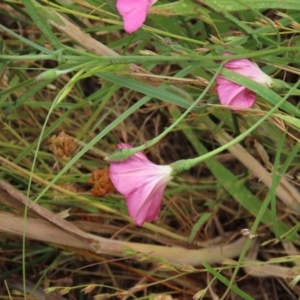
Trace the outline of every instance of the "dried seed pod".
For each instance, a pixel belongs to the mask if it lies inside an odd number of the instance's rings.
[[[63,131],[58,135],[58,136],[54,135],[48,140],[49,144],[50,144],[49,149],[56,157],[61,159],[68,160],[70,159],[71,155],[75,153],[77,149],[78,145],[76,141],[70,136]]]
[[[101,196],[105,195],[114,190],[114,187],[110,179],[109,174],[109,170],[107,169],[99,169],[92,172],[92,177],[88,180],[88,184],[92,185],[91,194],[94,196]]]

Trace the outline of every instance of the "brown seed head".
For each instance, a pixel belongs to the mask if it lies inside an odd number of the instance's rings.
[[[91,194],[94,196],[101,196],[105,195],[114,190],[114,187],[110,179],[109,174],[109,170],[107,169],[99,169],[92,172],[92,177],[88,180],[88,184],[92,185]]]
[[[58,135],[58,136],[54,135],[47,141],[50,143],[49,150],[58,158],[60,158],[65,160],[69,160],[71,155],[75,153],[77,149],[77,142],[70,136],[63,131]]]

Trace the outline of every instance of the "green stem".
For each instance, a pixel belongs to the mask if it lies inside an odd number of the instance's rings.
[[[86,60],[87,58],[83,56],[93,57],[99,61],[103,61],[107,63],[127,63],[160,62],[194,62],[192,61],[198,62],[209,61],[207,62],[220,61],[227,61],[245,58],[253,58],[258,57],[285,52],[298,51],[300,47],[279,47],[279,48],[268,50],[263,50],[258,52],[252,53],[240,54],[236,54],[228,56],[202,56],[195,54],[196,55],[174,56],[163,56],[159,55],[151,56],[102,56],[92,55],[81,51],[79,56],[75,56],[63,55],[60,53],[54,53],[50,55],[25,55],[21,56],[7,55],[0,55],[0,60],[39,60],[54,59],[58,59],[60,54],[61,56],[62,59],[68,59]],[[67,50],[75,53],[79,54],[78,50],[74,49],[72,50],[68,46]]]
[[[100,57],[96,55],[89,53],[82,52],[82,51],[65,46],[65,49],[70,52],[75,53],[79,55],[84,55],[98,59],[105,59],[112,60],[116,62],[121,61],[129,63],[138,63],[148,61],[154,62],[167,61],[172,61],[177,62],[190,60],[199,62],[202,61],[226,61],[246,58],[250,59],[251,58],[264,57],[268,55],[276,54],[280,54],[284,52],[290,52],[299,51],[299,47],[279,47],[275,49],[262,50],[255,52],[251,52],[239,54],[235,54],[228,56],[210,56],[208,55],[204,56],[196,54],[192,55],[180,56],[162,56],[158,55],[154,56],[102,56]],[[262,59],[263,62],[267,60]],[[295,61],[295,59],[292,60]]]
[[[62,60],[84,61],[88,60],[87,59],[86,57],[82,56],[83,57],[72,55],[63,55],[59,56],[55,53],[50,55],[45,54],[25,55],[20,56],[10,55],[0,55],[0,61],[12,61],[31,60],[58,60],[59,58]]]
[[[163,56],[159,55],[149,56],[102,56],[97,58],[97,60],[104,61],[108,63],[122,63],[126,64],[129,63],[133,63],[154,62],[158,63],[167,62],[172,62],[176,63],[185,62],[196,62],[201,63],[206,62],[211,64],[211,67],[215,67],[219,65],[216,61],[222,61],[226,62],[232,60],[240,59],[245,58],[250,58],[259,56],[263,55],[260,52],[265,52],[264,56],[273,53],[274,55],[274,50],[268,50],[264,51],[259,51],[259,55],[255,55],[251,53],[234,55],[226,56],[203,56],[195,54],[195,55],[171,56]],[[298,60],[292,59],[291,62],[299,62]],[[260,61],[266,62],[270,61],[266,59]],[[295,48],[299,51],[299,46]],[[286,50],[280,50],[283,51],[288,51]]]
[[[127,148],[116,151],[104,159],[108,161],[111,162],[121,161],[124,160],[138,152],[143,151],[148,148],[154,145],[171,131],[194,109],[206,94],[211,87],[214,83],[216,78],[220,73],[221,69],[223,68],[224,62],[222,62],[219,66],[211,80],[204,90],[195,102],[193,102],[189,108],[171,125],[159,135],[153,139],[149,141],[144,144],[134,148]]]
[[[53,79],[53,80],[63,74],[65,74],[79,70],[84,69],[88,69],[89,67],[93,67],[94,63],[93,61],[89,61],[79,64],[76,65],[76,66],[66,69],[61,69],[63,70],[57,69],[49,69],[37,76],[36,81],[40,81],[44,80]]]

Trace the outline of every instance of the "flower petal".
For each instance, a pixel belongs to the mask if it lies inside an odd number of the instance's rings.
[[[151,5],[151,1],[145,0],[117,0],[116,6],[119,12],[123,18],[124,24],[124,28],[126,32],[131,33],[135,31],[142,26],[143,23],[145,22],[148,11]]]
[[[245,87],[235,83],[221,76],[217,76],[216,80],[218,84],[217,90],[221,104],[230,106],[234,106],[233,110],[237,110],[239,107],[250,108],[254,103],[256,99],[256,94],[250,90]],[[268,76],[268,75],[261,71],[259,67],[248,59],[235,59],[227,62],[224,66],[226,68],[251,79],[268,87],[272,86],[272,78]],[[224,53],[223,56],[232,55],[229,53]]]
[[[233,106],[237,108],[231,108],[234,109],[238,109],[238,107],[248,108],[252,107],[252,106],[256,99],[256,94],[251,91],[243,86],[241,86],[237,84],[226,79],[222,78],[222,84],[219,84],[217,88],[217,92],[218,92],[221,104],[224,105]]]
[[[258,66],[248,59],[235,59],[237,60],[232,60],[228,62],[224,65],[224,67],[235,72],[239,74],[247,77],[258,82],[267,86],[270,86],[272,82],[272,78],[263,72],[261,70]],[[222,55],[225,56],[230,55],[232,54],[226,53]]]
[[[110,178],[117,190],[125,196],[129,214],[135,220],[138,225],[142,225],[146,221],[154,221],[158,216],[159,212],[164,190],[167,184],[171,179],[172,167],[168,165],[157,165],[148,160],[148,159],[142,152],[138,152],[129,158],[123,161],[111,163],[110,170]],[[126,148],[131,148],[131,146],[126,144],[118,145],[119,149]]]
[[[150,222],[154,220],[158,217],[163,196],[163,193],[167,183],[165,182],[161,184],[157,181],[153,180],[144,185],[140,188],[135,190],[130,194],[126,198],[126,202],[129,214],[136,221],[137,225],[142,225],[146,221]]]

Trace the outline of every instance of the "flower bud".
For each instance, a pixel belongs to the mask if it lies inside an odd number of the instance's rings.
[[[216,79],[218,85],[217,90],[221,104],[224,105],[233,107],[232,110],[236,110],[239,108],[250,108],[254,103],[256,99],[256,94],[252,91],[243,86],[231,81],[223,76],[219,75]],[[235,59],[227,62],[224,67],[239,74],[247,77],[269,88],[271,88],[273,84],[273,79],[263,72],[261,70],[256,64],[247,59]],[[222,56],[227,56],[232,54],[226,53]]]

